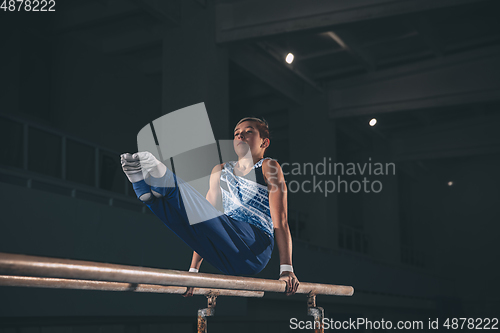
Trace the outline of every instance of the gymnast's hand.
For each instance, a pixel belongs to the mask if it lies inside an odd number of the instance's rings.
[[[283,271],[280,275],[279,281],[280,280],[282,280],[286,282],[286,289],[285,291],[287,296],[289,296],[295,294],[298,288],[299,284],[299,282],[297,278],[293,272],[289,271]]]
[[[188,297],[193,296],[194,288],[195,287],[187,287],[187,291],[183,294],[181,295],[184,297]]]

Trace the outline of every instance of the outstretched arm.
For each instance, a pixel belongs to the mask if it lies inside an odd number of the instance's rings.
[[[280,260],[280,265],[288,265],[292,266],[292,240],[287,218],[287,188],[282,170],[278,162],[273,160],[266,160],[263,166],[263,173],[268,184],[269,194],[269,201],[271,216],[273,222],[275,234],[275,239],[278,247]],[[297,290],[299,282],[292,270],[284,270],[280,275],[280,280],[285,280],[287,284],[286,295],[293,295]]]

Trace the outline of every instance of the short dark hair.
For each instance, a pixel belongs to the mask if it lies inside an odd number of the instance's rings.
[[[269,126],[267,122],[264,118],[250,117],[245,117],[238,121],[235,127],[235,128],[241,123],[245,121],[255,121],[257,125],[257,129],[259,132],[261,138],[265,139],[269,139],[270,135]],[[266,152],[267,148],[264,150],[264,154]]]

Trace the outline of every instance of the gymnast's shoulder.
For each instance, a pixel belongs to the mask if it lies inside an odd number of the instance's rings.
[[[279,180],[283,179],[283,174],[281,166],[278,161],[270,158],[265,160],[264,160],[262,164],[262,170],[264,177],[268,180],[274,179]]]
[[[225,163],[220,163],[222,164],[218,164],[213,167],[211,174],[220,173],[224,167]]]

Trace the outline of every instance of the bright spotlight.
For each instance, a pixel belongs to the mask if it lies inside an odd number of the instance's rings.
[[[292,63],[294,59],[294,55],[292,53],[288,53],[285,60],[286,60],[287,63],[290,64]]]
[[[449,185],[447,186],[452,186],[453,185],[453,181],[449,181],[447,184]]]
[[[374,118],[373,118],[369,121],[369,125],[373,127],[377,122],[378,121]]]

